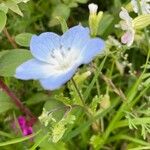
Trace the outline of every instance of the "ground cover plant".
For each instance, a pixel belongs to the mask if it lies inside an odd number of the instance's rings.
[[[150,0],[54,0],[0,0],[0,150],[87,150],[150,150],[150,46],[149,32],[150,18]]]

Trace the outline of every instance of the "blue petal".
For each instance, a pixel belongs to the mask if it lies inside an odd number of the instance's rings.
[[[88,41],[87,42],[86,46],[82,49],[82,51],[80,55],[80,59],[79,57],[81,63],[83,64],[87,64],[91,62],[95,56],[102,53],[104,49],[105,45],[104,41],[99,38],[96,38],[92,39]]]
[[[84,45],[85,47],[86,41],[90,39],[89,30],[88,28],[85,28],[80,25],[76,26],[71,28],[61,36],[61,44],[65,49],[72,48],[76,50],[81,50],[82,47],[83,49]]]
[[[76,71],[77,70],[77,66],[72,67],[69,71],[68,69],[68,71],[58,75],[53,75],[47,78],[43,79],[40,80],[40,82],[44,89],[49,90],[54,90],[59,88],[69,80],[70,80]]]
[[[46,33],[43,33],[38,36],[34,35],[35,36],[32,36],[30,44],[30,47],[32,55],[37,59],[41,61],[46,62],[48,63],[50,58],[51,51],[60,47],[60,36],[57,35],[57,34],[49,32],[44,32]]]
[[[50,73],[51,66],[49,64],[39,61],[35,59],[32,59],[22,64],[16,69],[16,73],[15,76],[16,78],[25,80],[34,79],[45,78],[49,76],[50,76],[51,72]]]

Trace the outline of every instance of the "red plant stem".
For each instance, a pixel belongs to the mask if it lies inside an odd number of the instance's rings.
[[[3,31],[8,40],[11,44],[13,47],[13,48],[17,49],[15,48],[18,48],[14,40],[10,35],[6,27],[5,27]]]
[[[23,104],[20,99],[18,99],[15,95],[8,87],[1,79],[0,82],[0,87],[12,100],[15,105],[26,115],[32,118],[33,120],[32,119],[33,123],[32,121],[33,125],[37,120],[37,119],[27,107],[23,105]]]
[[[37,121],[37,117],[33,115],[31,111],[25,106],[23,104],[20,99],[15,96],[15,95],[1,79],[0,82],[0,89],[1,87],[3,91],[10,97],[13,102],[25,115],[30,117],[32,119],[29,121],[31,124],[32,125]],[[18,48],[17,45],[14,40],[9,33],[6,27],[5,27],[3,31],[8,40],[13,47],[14,48]]]

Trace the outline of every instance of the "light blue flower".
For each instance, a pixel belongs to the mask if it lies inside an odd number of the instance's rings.
[[[35,80],[39,80],[44,89],[52,90],[57,89],[67,82],[75,73],[78,67],[82,64],[86,64],[90,63],[95,56],[103,52],[104,46],[104,41],[99,38],[91,38],[90,36],[89,29],[85,28],[80,25],[71,28],[61,36],[51,32],[47,32],[43,33],[38,36],[34,35],[31,39],[30,46],[31,52],[33,56],[33,59],[29,60],[26,62],[20,65],[16,70],[16,72],[15,77],[19,79],[26,80],[34,79]]]

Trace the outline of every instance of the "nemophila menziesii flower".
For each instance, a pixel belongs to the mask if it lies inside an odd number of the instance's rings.
[[[135,32],[134,27],[133,20],[129,15],[126,9],[122,7],[121,9],[122,9],[120,13],[119,14],[119,15],[122,20],[121,22],[120,20],[120,25],[122,29],[122,30],[126,31],[124,35],[121,37],[121,41],[123,44],[127,44],[127,46],[131,46],[134,40]]]
[[[143,0],[139,1],[139,2],[141,9],[142,13],[145,14],[150,14],[150,0]],[[131,0],[131,2],[133,9],[135,13],[139,13],[139,9],[137,0]]]
[[[89,29],[85,28],[80,25],[74,27],[72,27],[61,36],[51,32],[47,32],[43,33],[38,36],[34,35],[31,39],[30,45],[30,49],[33,56],[33,59],[29,60],[21,65],[16,69],[16,72],[15,77],[19,79],[28,80],[30,79],[39,80],[44,89],[52,90],[57,89],[67,82],[75,73],[78,67],[82,64],[87,64],[91,62],[95,56],[103,52],[104,46],[104,42],[102,39],[98,38],[91,38],[90,36]]]

